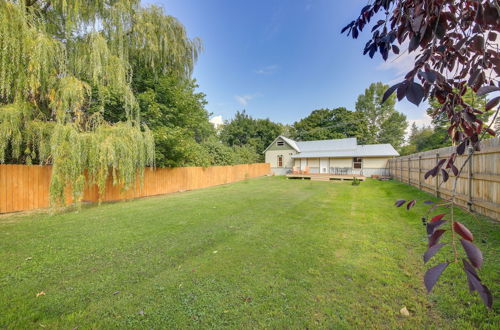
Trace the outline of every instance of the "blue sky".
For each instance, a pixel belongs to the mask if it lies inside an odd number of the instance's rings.
[[[253,0],[249,1],[229,0],[146,0],[144,4],[156,4],[164,8],[167,14],[177,17],[186,27],[190,37],[201,37],[205,48],[196,65],[193,77],[197,79],[201,91],[207,95],[208,104],[207,109],[215,116],[221,115],[225,119],[230,119],[237,110],[245,109],[252,116],[290,124],[306,116],[314,109],[344,107],[353,110],[357,98],[371,82],[395,83],[409,66],[411,57],[405,56],[385,62],[378,56],[373,59],[362,55],[362,49],[368,37],[366,31],[357,41],[340,34],[340,29],[358,15],[367,0]],[[429,123],[422,104],[419,108],[405,101],[396,105],[396,109],[406,114],[410,122]]]

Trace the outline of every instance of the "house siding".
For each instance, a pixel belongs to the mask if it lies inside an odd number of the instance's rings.
[[[394,157],[366,157],[368,158],[363,158],[363,175],[368,177],[374,175],[387,175],[389,174],[388,167],[388,160]]]
[[[267,150],[265,154],[265,162],[270,164],[271,169],[271,173],[275,175],[285,175],[289,171],[291,171],[294,165],[294,160],[290,157],[298,152],[293,149],[286,149],[282,150]],[[277,160],[279,155],[283,155],[283,166],[278,168],[278,164]]]
[[[351,168],[352,166],[352,158],[350,157],[348,158],[330,158],[330,168],[346,168],[344,167]]]
[[[376,168],[378,169],[383,168],[387,168],[388,166],[388,160],[393,157],[383,158],[376,157],[378,158],[363,158],[363,167],[370,168]]]

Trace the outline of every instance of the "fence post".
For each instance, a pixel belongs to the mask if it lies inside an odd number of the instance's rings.
[[[420,155],[419,154],[418,165],[418,184],[420,191],[421,189],[421,160],[422,156]]]
[[[411,185],[411,158],[409,155],[408,160],[408,184]]]
[[[469,159],[468,168],[468,200],[467,202],[469,211],[473,212],[472,211],[473,202],[472,199],[472,190],[473,170],[473,149],[470,145],[468,148]]]
[[[436,197],[440,198],[439,197],[439,170],[435,178],[435,191]],[[439,153],[436,153],[436,166],[439,162]]]
[[[402,164],[402,160],[400,157],[400,172],[399,181],[403,182],[402,181],[403,177],[402,176],[403,169]]]

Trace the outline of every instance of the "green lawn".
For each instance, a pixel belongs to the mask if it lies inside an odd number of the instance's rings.
[[[495,302],[493,311],[487,311],[478,298],[469,294],[463,273],[456,267],[448,267],[432,295],[426,295],[422,280],[424,269],[421,255],[425,251],[426,237],[419,216],[425,208],[420,204],[409,212],[392,206],[396,199],[430,199],[429,195],[397,182],[367,181],[356,187],[347,182],[334,183],[286,180],[280,177],[266,177],[233,184],[139,200],[100,205],[51,216],[47,214],[13,215],[0,217],[0,328],[173,328],[195,327],[262,328],[333,328],[370,327],[453,328],[474,327],[495,328],[500,325],[499,302]],[[478,222],[459,211],[459,219],[473,231],[485,257],[485,264],[480,274],[498,300],[500,287],[499,224],[483,218]],[[410,317],[401,317],[399,310],[405,305],[410,312]],[[449,255],[449,251],[444,248],[438,259]],[[35,297],[42,290],[46,294]]]

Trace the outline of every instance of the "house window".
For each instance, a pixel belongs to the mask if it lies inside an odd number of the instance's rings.
[[[277,146],[284,146],[284,142],[282,141],[277,141]]]
[[[277,161],[278,167],[283,167],[283,157],[284,156],[280,155],[278,156],[277,157]]]
[[[353,160],[353,168],[356,169],[361,169],[362,167],[362,158],[354,157]]]

